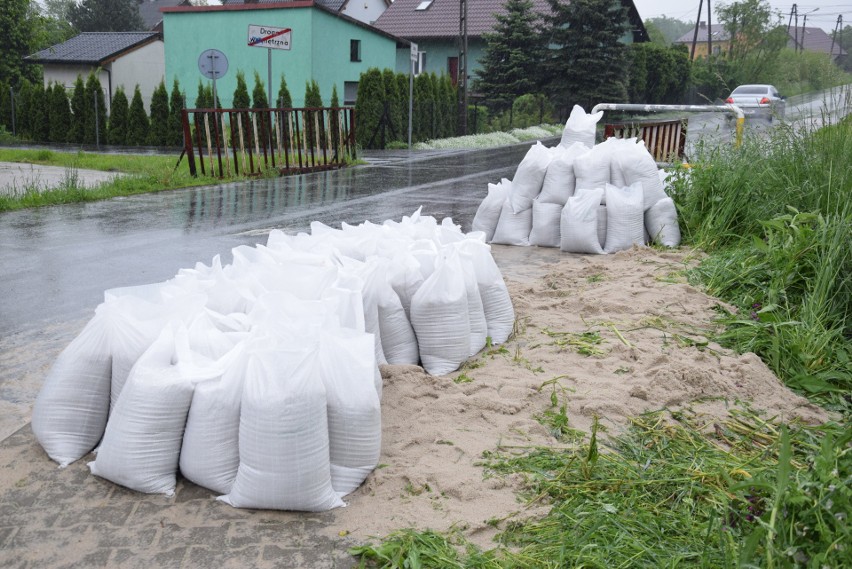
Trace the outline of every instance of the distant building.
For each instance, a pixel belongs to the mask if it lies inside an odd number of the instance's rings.
[[[794,28],[788,27],[787,31],[789,37],[787,46],[792,49],[811,52],[822,53],[827,56],[831,53],[831,59],[835,60],[839,57],[848,54],[841,47],[837,41],[832,42],[832,37],[821,28],[813,27],[802,27]]]
[[[458,64],[460,32],[460,5],[458,0],[397,0],[376,20],[375,27],[411,41],[417,44],[419,53],[415,68],[415,75],[422,72],[447,73],[456,83],[458,72]],[[480,68],[479,61],[486,46],[484,35],[493,32],[497,22],[495,14],[505,14],[505,0],[467,0],[467,64],[469,77],[473,77],[476,70]],[[630,33],[623,39],[626,43],[648,41],[647,32],[632,0],[622,0],[622,5],[627,8],[630,27]],[[410,51],[399,50],[396,71],[408,72],[410,64]],[[538,15],[551,14],[550,4],[545,0],[532,0],[534,10]]]
[[[136,86],[139,86],[146,109],[150,108],[150,102],[153,92],[164,78],[164,44],[161,34],[154,32],[87,32],[26,57],[25,62],[42,65],[45,87],[51,83],[59,83],[72,90],[78,76],[82,76],[84,80],[95,71],[103,88],[108,110],[113,94],[119,86],[123,87],[128,99],[132,98]]]
[[[673,43],[686,45],[690,50],[695,37],[695,50],[694,59],[706,58],[708,51],[708,35],[710,39],[710,47],[714,55],[726,55],[730,49],[730,35],[721,23],[708,26],[706,22],[699,22],[697,37],[694,28],[677,39]],[[791,27],[787,26],[787,33],[789,37],[787,47],[800,51],[823,53],[827,56],[830,52],[833,60],[847,54],[836,41],[832,48],[832,37],[821,28],[811,27]]]
[[[340,14],[345,15],[368,24],[373,24],[376,20],[391,4],[393,0],[317,0],[318,3],[331,10]],[[222,0],[222,5],[259,4],[279,4],[283,0]]]
[[[340,104],[354,104],[361,74],[373,66],[382,69],[395,67],[397,50],[409,50],[409,42],[355,19],[327,6],[330,0],[293,0],[282,2],[229,2],[223,5],[195,6],[180,6],[163,9],[166,71],[167,83],[177,78],[187,97],[187,104],[193,107],[199,82],[206,84],[212,82],[199,72],[198,58],[207,49],[218,49],[228,58],[228,71],[217,83],[217,93],[222,105],[227,108],[231,106],[238,70],[244,73],[249,91],[253,89],[255,71],[259,74],[267,89],[271,55],[273,98],[277,93],[283,72],[295,107],[303,106],[306,83],[313,80],[318,83],[323,102],[329,105],[332,88],[336,87]],[[278,29],[290,28],[288,49],[271,49],[248,45],[248,26],[265,26]]]
[[[695,50],[692,58],[695,59],[707,58],[708,52],[716,56],[728,54],[730,47],[730,36],[722,24],[716,24],[708,25],[706,21],[700,21],[696,34],[695,28],[684,34],[673,42],[675,44],[685,44],[691,52],[693,43],[695,41]]]
[[[145,30],[162,32],[162,14],[161,9],[167,7],[172,7],[182,5],[190,5],[189,0],[138,0],[139,12],[142,19],[145,24]]]

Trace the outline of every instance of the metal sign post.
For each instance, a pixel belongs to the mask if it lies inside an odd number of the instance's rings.
[[[222,77],[228,72],[228,60],[224,53],[215,49],[208,49],[201,53],[198,62],[198,67],[203,76],[212,79],[213,85],[213,109],[217,109],[217,95],[216,82],[217,78]]]
[[[411,68],[409,80],[409,102],[408,125],[408,146],[410,150],[412,146],[412,126],[413,104],[413,82],[415,66],[419,56],[418,53],[418,45],[415,43],[411,43],[410,48]]]

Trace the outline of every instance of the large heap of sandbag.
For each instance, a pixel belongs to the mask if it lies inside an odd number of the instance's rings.
[[[221,495],[221,500],[236,507],[320,511],[344,505],[341,498],[357,488],[378,463],[381,441],[381,363],[420,364],[431,374],[449,374],[488,343],[505,343],[514,325],[514,312],[506,286],[481,233],[464,234],[448,218],[441,223],[418,212],[400,221],[333,228],[314,222],[309,233],[289,235],[273,230],[265,245],[232,249],[233,264],[223,265],[217,256],[210,265],[199,264],[160,284],[108,290],[89,323],[55,360],[33,407],[32,429],[46,453],[63,467],[97,448],[96,459],[88,464],[94,474],[140,492],[173,494],[178,474]]]
[[[595,145],[596,125],[603,113],[586,114],[581,107],[575,106],[567,122],[560,143],[550,149],[539,142],[532,146],[518,167],[512,180],[504,179],[496,184],[489,184],[487,196],[482,201],[473,220],[472,229],[485,233],[487,242],[506,245],[558,247],[567,252],[597,254],[612,253],[639,245],[654,243],[670,247],[678,246],[681,238],[674,201],[666,194],[664,186],[665,172],[659,169],[641,140],[612,138]]]

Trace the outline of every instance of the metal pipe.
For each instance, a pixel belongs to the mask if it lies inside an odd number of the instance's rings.
[[[717,105],[673,105],[639,104],[601,103],[592,108],[591,114],[601,111],[632,111],[650,113],[648,112],[671,111],[696,112],[724,112],[734,114],[737,120],[736,125],[736,135],[735,146],[739,147],[742,143],[742,139],[745,116],[742,110],[738,106],[733,104]]]

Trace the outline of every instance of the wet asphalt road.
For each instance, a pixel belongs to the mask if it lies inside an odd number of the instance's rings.
[[[182,268],[193,267],[198,261],[207,264],[219,253],[224,263],[231,262],[230,250],[237,245],[264,243],[269,230],[276,228],[289,232],[306,231],[314,220],[333,226],[398,219],[422,206],[424,213],[440,219],[450,217],[468,231],[477,206],[487,192],[487,184],[512,175],[531,143],[483,151],[415,152],[411,160],[407,151],[392,153],[368,166],[306,175],[148,194],[85,204],[75,204],[0,213],[0,290],[0,337],[91,316],[106,289],[158,282],[171,278]]]

